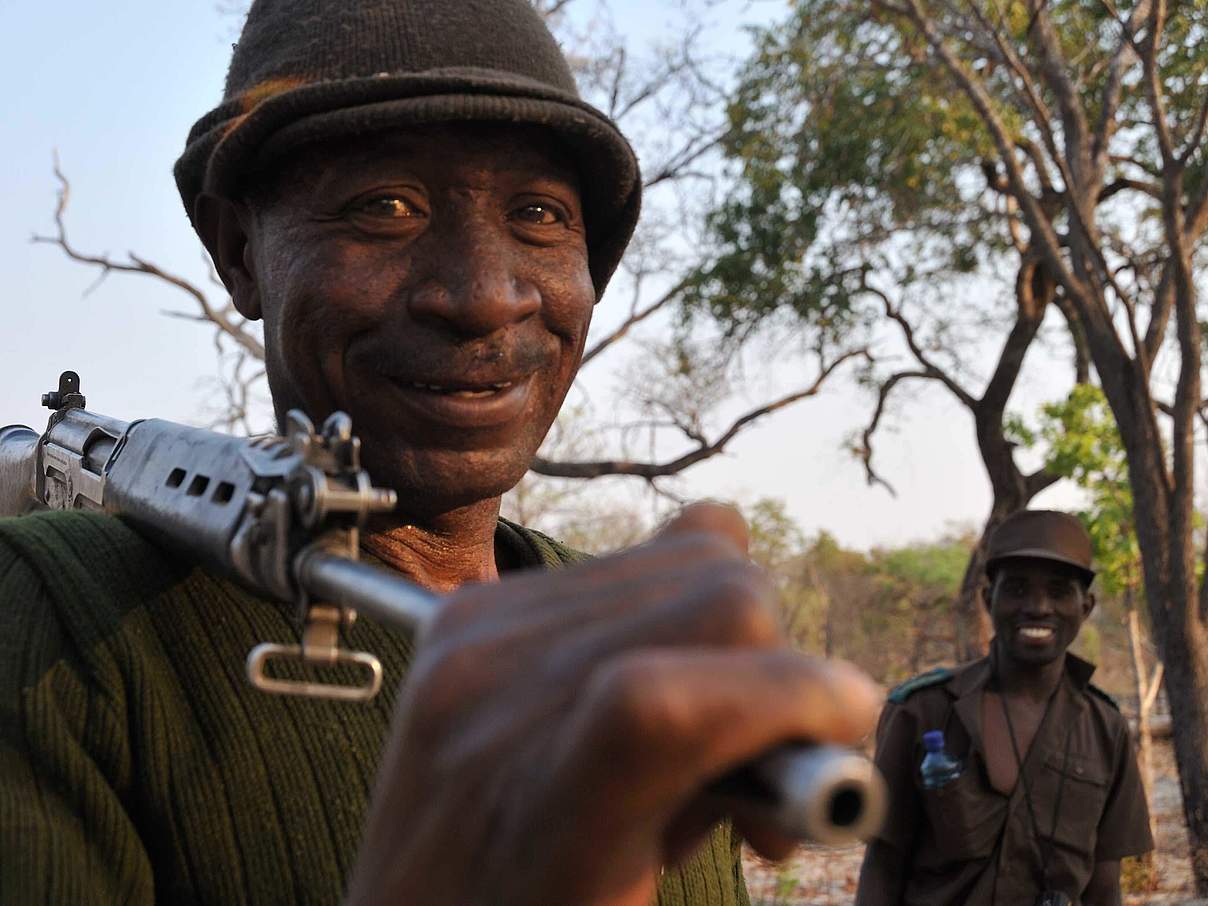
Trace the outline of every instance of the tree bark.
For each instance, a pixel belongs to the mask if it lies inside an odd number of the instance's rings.
[[[1046,310],[1057,294],[1056,286],[1036,254],[1024,253],[1016,278],[1016,321],[1000,352],[998,363],[984,393],[970,408],[974,416],[979,451],[994,494],[991,510],[965,571],[956,605],[956,656],[959,661],[966,662],[984,656],[989,648],[991,628],[983,592],[989,538],[1000,523],[1009,515],[1025,508],[1038,493],[1057,481],[1059,477],[1042,470],[1025,476],[1014,461],[1014,445],[1005,435],[1004,424],[1007,404],[1022,367],[1023,360],[1039,329]],[[1076,376],[1081,378],[1083,371],[1076,368]]]
[[[958,663],[965,663],[981,657],[988,651],[992,631],[984,596],[985,570],[989,535],[1002,517],[993,513],[971,555],[963,577],[955,607],[956,611],[955,656]]]
[[[1179,775],[1189,839],[1189,854],[1198,896],[1208,896],[1208,706],[1208,635],[1193,606],[1195,582],[1172,581],[1164,587],[1146,591],[1150,610],[1181,612],[1167,628],[1163,656],[1166,672],[1166,688],[1171,712],[1173,745]],[[1184,604],[1170,607],[1171,600],[1182,600]]]
[[[1153,737],[1149,717],[1163,678],[1163,666],[1160,661],[1150,676],[1146,666],[1141,639],[1138,613],[1134,604],[1132,587],[1125,590],[1128,634],[1137,700],[1137,734],[1139,767],[1148,807],[1150,830],[1156,846],[1159,830],[1153,806],[1153,794],[1154,778],[1152,750]]]

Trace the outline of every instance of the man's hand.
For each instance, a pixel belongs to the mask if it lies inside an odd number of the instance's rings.
[[[709,781],[787,739],[854,744],[871,729],[880,703],[876,688],[853,667],[794,654],[781,633],[768,580],[746,558],[746,529],[738,515],[725,507],[692,506],[648,545],[562,572],[525,575],[499,584],[470,587],[450,597],[426,633],[401,695],[349,898],[355,904],[647,906],[662,866],[689,854],[721,815],[703,789]],[[739,831],[766,856],[783,857],[793,845],[768,827],[735,816]]]

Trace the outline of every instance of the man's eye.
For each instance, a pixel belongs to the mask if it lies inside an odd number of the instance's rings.
[[[512,216],[516,219],[527,223],[539,225],[552,225],[564,219],[563,215],[554,207],[538,203],[532,203],[523,206],[514,211]]]
[[[357,213],[367,214],[374,217],[393,219],[399,219],[419,216],[419,211],[405,200],[394,196],[382,196],[363,200],[354,205],[353,210]]]

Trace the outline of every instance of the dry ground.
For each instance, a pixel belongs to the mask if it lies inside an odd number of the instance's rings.
[[[863,848],[827,849],[803,847],[788,861],[779,865],[767,864],[748,852],[746,858],[746,875],[753,906],[849,906],[853,903]],[[1195,899],[1186,856],[1186,834],[1172,752],[1168,741],[1155,742],[1155,787],[1153,807],[1158,819],[1157,862],[1157,889],[1151,892],[1125,894],[1126,906],[1208,906],[1208,900]]]

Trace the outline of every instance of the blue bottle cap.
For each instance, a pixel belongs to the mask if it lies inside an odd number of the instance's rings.
[[[944,750],[945,744],[944,732],[941,730],[926,731],[923,735],[923,741],[924,747],[927,752],[940,752]]]

